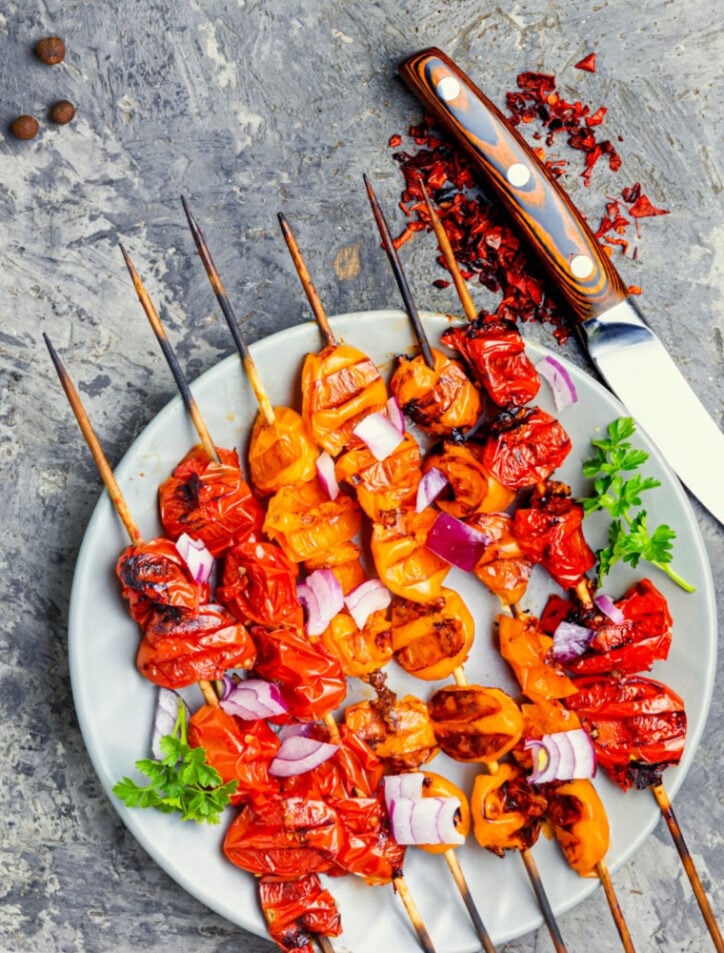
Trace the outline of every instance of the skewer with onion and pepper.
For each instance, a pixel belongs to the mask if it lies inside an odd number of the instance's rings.
[[[683,700],[669,686],[641,674],[669,654],[672,620],[664,597],[649,579],[641,579],[616,601],[603,593],[594,599],[577,589],[578,604],[553,595],[542,613],[540,628],[558,638],[564,663],[574,680],[575,692],[565,699],[566,707],[575,712],[592,738],[599,764],[611,781],[624,791],[634,787],[651,789],[670,832],[716,949],[721,953],[724,948],[722,935],[662,782],[663,769],[680,761],[685,744],[686,718]]]
[[[379,693],[378,704],[365,702],[345,708],[345,724],[368,739],[374,739],[375,749],[385,762],[388,769],[410,770],[418,767],[435,754],[437,749],[424,704],[410,696],[398,700],[394,694],[383,688]],[[436,605],[432,610],[438,619],[442,619],[447,605],[449,619],[458,612],[452,612],[452,603],[462,604],[457,594],[441,587],[442,579],[450,567],[437,559],[435,589],[439,591]],[[489,945],[490,940],[477,913],[471,913],[472,901],[451,848],[444,852],[472,916],[482,942]],[[435,649],[436,660],[428,669],[428,677],[442,677],[437,672],[441,664],[448,666],[445,675],[457,667],[469,650],[470,638],[464,639],[461,650],[442,664],[439,656],[439,649]],[[316,314],[324,314],[302,262],[300,277]],[[295,262],[301,262],[301,255],[288,225],[283,221],[285,237],[292,251]],[[416,591],[418,581],[425,588],[429,577],[417,564],[411,591]],[[397,499],[394,514],[395,523],[400,520],[402,507],[406,500]],[[421,551],[426,533],[418,541],[417,549]],[[374,524],[380,525],[375,518],[377,511],[369,512]],[[423,609],[419,604],[420,592],[415,592],[418,601],[414,608]],[[391,724],[396,725],[393,733],[388,730]],[[394,592],[396,588],[394,581],[389,588]],[[411,632],[416,627],[413,617]],[[376,559],[376,566],[379,572],[380,562]],[[406,593],[411,589],[406,586],[402,591]],[[386,583],[385,573],[379,573]],[[436,559],[428,552],[428,559]],[[369,677],[373,671],[364,671]]]
[[[140,649],[137,663],[142,672],[164,691],[175,698],[177,690],[198,681],[206,704],[196,713],[211,712],[216,719],[225,717],[212,682],[221,679],[229,668],[250,668],[254,661],[253,646],[244,627],[219,606],[180,605],[172,594],[179,589],[185,592],[192,587],[191,572],[206,574],[208,561],[198,558],[198,548],[190,546],[186,564],[174,557],[175,543],[163,538],[144,543],[73,384],[49,339],[44,337],[63,388],[113,504],[133,543],[119,560],[119,576],[134,619],[147,622],[149,615],[162,616],[164,633],[143,655]],[[302,921],[302,925],[313,932],[322,953],[333,953],[327,936],[339,934],[340,925],[333,899],[317,882],[306,881],[304,906],[315,913]],[[224,749],[238,751],[232,776],[224,779],[238,781],[242,760],[249,767],[252,790],[259,790],[261,775],[248,750],[257,753],[266,744],[267,753],[274,750],[271,739],[258,736],[256,744],[250,745],[251,734],[246,730],[242,741],[236,732],[225,725]],[[290,917],[290,896],[278,897],[279,889],[265,885],[260,889],[263,908],[267,911],[271,903],[285,907],[285,926],[296,923],[296,934],[299,938],[300,917]],[[231,653],[226,643],[232,643],[231,635],[242,633],[241,652]],[[225,626],[213,633],[208,620],[215,613],[223,618]],[[198,746],[197,726],[192,715],[188,737],[192,746]],[[140,648],[149,640],[149,631],[155,635],[158,625],[146,629]],[[204,580],[197,587],[208,592],[208,580]],[[154,735],[161,734],[157,712]],[[174,633],[183,628],[181,637]]]
[[[394,770],[416,768],[435,754],[436,748],[433,743],[434,732],[430,732],[430,723],[423,708],[411,697],[399,700],[389,698],[390,692],[380,693],[377,703],[364,702],[347,708],[345,712],[346,723],[372,741],[377,752],[382,755],[388,767]],[[427,642],[433,657],[422,672],[408,657],[418,654],[414,650],[399,648],[398,657],[409,672],[412,667],[414,674],[433,679],[447,676],[455,671],[459,682],[464,680],[460,663],[466,656],[472,640],[472,623],[468,627],[469,638],[463,638],[459,653],[441,653],[440,634],[442,630],[451,631],[451,622],[455,622],[454,629],[464,633],[465,627],[460,621],[462,600],[450,590],[441,589],[441,579],[434,588],[440,590],[436,605],[432,606],[423,596],[429,596],[427,580],[423,575],[422,586],[415,586],[413,600],[403,605],[403,600],[397,600],[403,615],[398,628],[408,634],[407,643],[417,643],[418,653],[420,642]],[[499,743],[491,754],[490,745],[479,744],[487,735],[483,727],[486,721],[483,716],[481,723],[465,727],[467,761],[474,757],[470,750],[471,738],[475,736],[475,760],[480,759],[482,748],[487,749],[482,758],[494,759],[508,749]],[[491,692],[479,686],[457,686],[470,704],[471,695],[476,695],[476,704],[480,708],[479,694],[485,695],[484,713],[487,718],[487,725],[492,731],[494,721],[491,706],[501,712],[500,700],[490,698]],[[440,732],[444,733],[443,722],[449,721],[449,704],[447,698],[440,703]],[[450,606],[445,627],[440,620],[445,614],[446,602],[454,601],[457,608]],[[549,923],[553,917],[546,899],[542,907]],[[552,932],[562,950],[559,932],[554,925]],[[536,882],[536,892],[540,898],[544,895],[538,878]],[[384,224],[384,217],[377,206],[376,219]],[[510,746],[514,745],[520,732],[511,734]],[[459,726],[447,735],[460,733]],[[425,543],[430,534],[426,532],[421,542]],[[531,861],[526,867],[534,875]],[[396,273],[404,277],[399,267]],[[454,697],[451,706],[457,708]],[[368,192],[373,200],[369,183]],[[430,625],[432,615],[436,621]],[[510,707],[517,711],[511,701]]]
[[[449,240],[424,186],[420,183],[423,199],[444,260],[451,274],[466,316],[471,323],[465,328],[452,328],[443,335],[443,340],[463,353],[476,377],[492,401],[498,405],[521,406],[536,395],[539,383],[535,368],[525,355],[523,343],[516,328],[487,324],[479,318],[454,256]],[[562,588],[577,587],[582,592],[588,593],[585,574],[595,563],[595,557],[585,541],[581,528],[583,509],[571,500],[568,487],[548,479],[537,482],[527,506],[518,506],[513,517],[513,532],[517,545],[530,562],[541,563]],[[603,860],[605,850],[597,858],[598,870],[625,949],[632,950],[632,942]],[[604,813],[594,789],[582,781],[576,781],[577,789],[584,789],[589,803],[589,814],[600,818]],[[515,660],[514,640],[506,640],[508,661]],[[583,841],[570,835],[565,842],[570,848],[564,852],[571,859],[570,843]],[[477,781],[479,794],[489,781]],[[574,861],[574,869],[582,870],[580,862]],[[560,823],[556,832],[562,835]]]
[[[366,428],[371,419],[374,441],[380,429],[395,430],[396,445],[400,443],[399,434],[390,422],[387,389],[377,368],[369,358],[356,348],[337,342],[294,235],[284,215],[280,213],[278,221],[304,291],[327,344],[318,354],[308,353],[302,371],[302,415],[313,438],[333,460],[346,450],[362,447],[370,438]],[[426,950],[433,950],[432,942],[400,870],[392,879],[395,890],[399,893],[421,946]]]
[[[47,336],[46,343],[63,388],[113,503],[131,539],[131,544],[119,557],[116,569],[130,613],[143,632],[135,662],[141,674],[158,686],[176,689],[198,683],[207,702],[214,703],[216,695],[210,682],[221,677],[228,668],[249,669],[255,663],[256,649],[246,627],[221,606],[208,603],[210,560],[192,539],[182,539],[176,543],[163,537],[145,542],[127,507],[111,469],[85,412],[76,389]]]
[[[311,718],[321,716],[320,704],[326,712],[337,707],[346,695],[346,684],[339,665],[320,647],[309,644],[302,634],[303,612],[296,594],[297,567],[277,544],[264,538],[261,532],[264,515],[262,507],[248,491],[258,514],[252,522],[237,528],[224,552],[222,583],[216,593],[218,600],[250,628],[258,649],[254,671],[266,678],[272,676],[282,684],[291,713],[296,717]],[[124,250],[124,256],[139,298],[165,355],[186,405],[196,407],[192,418],[199,431],[209,441],[208,432],[175,356],[153,304],[138,274]],[[195,522],[202,534],[218,537],[208,517],[203,520],[197,514]],[[247,364],[254,378],[259,381],[251,356],[247,356]],[[255,387],[261,394],[261,402],[271,406],[259,383]],[[290,480],[294,479],[285,460],[280,466]],[[303,461],[296,473],[304,477],[306,465]],[[266,471],[278,483],[282,478],[278,468],[275,476]],[[306,456],[314,462],[314,449],[310,443],[310,451]]]

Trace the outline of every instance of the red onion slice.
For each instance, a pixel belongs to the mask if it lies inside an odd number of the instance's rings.
[[[383,780],[385,800],[388,808],[392,800],[396,800],[401,798],[412,799],[422,799],[422,789],[424,778],[424,774],[420,772],[411,772],[406,774],[396,775],[386,775]]]
[[[334,460],[327,451],[323,451],[316,461],[316,470],[318,479],[323,489],[331,501],[336,499],[339,495],[340,489],[336,477]]]
[[[269,774],[279,777],[289,777],[308,772],[334,755],[340,746],[300,735],[294,735],[283,740],[275,758],[271,762],[269,768]]]
[[[379,610],[385,609],[390,605],[392,598],[391,594],[379,579],[369,579],[354,589],[344,598],[344,602],[358,628],[362,629],[372,613]]]
[[[576,387],[569,373],[563,365],[554,356],[547,356],[535,365],[537,371],[550,385],[553,395],[556,409],[559,413],[578,401],[578,397]]]
[[[179,706],[183,706],[186,710],[187,719],[191,716],[188,707],[180,694],[172,689],[160,687],[158,692],[153,724],[151,747],[153,756],[160,760],[165,756],[160,747],[161,738],[173,732],[179,712]]]
[[[449,563],[465,571],[471,572],[491,541],[490,537],[460,520],[440,511],[429,531],[425,544],[428,549]]]
[[[192,577],[197,583],[208,583],[215,565],[214,558],[202,541],[194,539],[184,532],[177,540],[175,544],[177,551],[186,564]]]
[[[375,458],[379,461],[383,461],[395,451],[402,441],[404,436],[390,420],[387,416],[380,412],[374,412],[365,417],[354,427],[352,432],[365,443]]]
[[[307,613],[306,630],[308,635],[313,636],[321,635],[334,617],[344,608],[344,595],[340,584],[333,572],[328,569],[320,569],[312,572],[305,581],[297,584],[297,596]]]
[[[595,634],[593,630],[564,620],[557,627],[553,635],[553,642],[552,655],[555,660],[563,664],[572,662],[585,651]]]
[[[404,415],[397,398],[393,395],[388,400],[386,406],[389,419],[401,435],[405,436],[406,426]]]
[[[222,697],[219,703],[221,708],[227,713],[249,721],[272,717],[283,714],[288,711],[288,707],[284,701],[279,687],[274,683],[259,679],[253,679],[249,678],[241,681]]]
[[[594,602],[599,609],[616,625],[622,624],[625,620],[625,616],[621,609],[617,607],[612,598],[606,594],[601,594],[594,598]]]
[[[418,485],[415,510],[419,513],[426,509],[439,495],[449,482],[440,469],[432,467],[424,473]]]
[[[558,780],[586,779],[594,777],[596,769],[595,750],[590,737],[584,729],[574,729],[569,731],[544,735],[540,740],[532,739],[525,742],[525,749],[533,752],[534,771],[527,778],[531,783],[542,784]]]
[[[400,844],[414,844],[419,845],[442,844],[459,845],[464,843],[464,838],[455,827],[455,817],[461,806],[459,799],[452,797],[429,797],[413,798],[401,797],[391,801],[389,813],[391,829],[396,841]]]

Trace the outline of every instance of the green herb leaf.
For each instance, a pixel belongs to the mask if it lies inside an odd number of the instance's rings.
[[[648,529],[645,508],[636,513],[631,511],[642,506],[642,494],[661,485],[657,479],[636,473],[627,480],[624,475],[636,470],[649,459],[647,451],[634,447],[628,439],[637,431],[632,417],[621,417],[609,424],[606,438],[591,441],[596,453],[582,464],[583,477],[593,480],[593,494],[580,500],[585,516],[605,509],[611,517],[608,544],[597,553],[599,581],[606,576],[617,562],[622,561],[636,568],[642,559],[666,573],[675,583],[688,592],[696,591],[671,567],[673,544],[676,534],[667,524],[661,524],[652,532]]]
[[[206,750],[200,747],[190,747],[186,742],[186,708],[181,701],[172,733],[161,738],[160,747],[163,755],[162,759],[140,759],[134,765],[146,778],[149,784],[141,785],[126,776],[113,787],[113,793],[129,807],[153,808],[165,813],[180,813],[183,820],[193,820],[199,823],[217,824],[237,787],[237,781],[223,783],[217,771],[206,763]]]

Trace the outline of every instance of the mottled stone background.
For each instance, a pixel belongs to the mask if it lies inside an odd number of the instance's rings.
[[[0,323],[3,623],[0,638],[0,952],[83,953],[271,951],[269,941],[246,934],[192,900],[154,864],[124,829],[96,779],[75,721],[66,660],[66,618],[74,560],[101,485],[54,378],[40,335],[47,331],[67,360],[113,463],[175,391],[132,293],[116,244],[122,239],[141,268],[189,375],[196,376],[229,352],[231,344],[194,258],[178,200],[183,190],[202,219],[230,293],[244,317],[250,341],[309,317],[277,227],[276,212],[283,208],[299,236],[329,313],[398,305],[396,290],[378,244],[361,185],[362,172],[370,173],[387,208],[394,209],[401,182],[386,141],[419,114],[416,104],[394,76],[401,55],[435,44],[453,54],[499,104],[523,68],[555,72],[568,96],[608,106],[608,133],[622,135],[623,170],[616,176],[597,168],[590,191],[571,173],[565,183],[593,222],[602,215],[604,195],[640,179],[651,199],[672,214],[644,222],[639,259],[621,265],[626,280],[643,286],[645,311],[715,417],[722,420],[721,207],[717,147],[721,145],[721,3],[668,0],[532,0],[496,5],[473,0],[327,0],[155,0],[5,0],[0,6]],[[615,879],[640,953],[708,950],[708,937],[666,831],[661,825]],[[717,693],[698,756],[676,801],[677,811],[717,911],[724,915],[721,794],[722,704]],[[605,953],[620,949],[600,890],[560,920],[571,949]],[[453,293],[432,288],[430,242],[412,242],[403,253],[422,308],[454,310]],[[721,596],[724,592],[724,548],[720,526],[694,502]],[[49,32],[63,35],[69,48],[65,63],[52,69],[34,59],[32,45]],[[38,114],[43,129],[33,142],[16,142],[6,130],[14,115]],[[47,125],[45,110],[58,97],[77,104],[77,119],[66,128]],[[503,946],[500,953],[529,953],[551,949],[543,931]],[[591,49],[599,55],[595,76],[571,67]],[[547,330],[529,327],[525,333],[551,343]],[[583,362],[572,343],[565,355]]]

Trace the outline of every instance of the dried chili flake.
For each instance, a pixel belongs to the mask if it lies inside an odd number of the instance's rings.
[[[574,65],[576,69],[587,71],[592,73],[596,73],[596,54],[592,52]]]
[[[585,185],[589,187],[594,167],[603,154],[608,156],[610,168],[615,171],[621,166],[620,157],[609,140],[599,142],[592,130],[603,122],[607,110],[604,106],[592,111],[590,106],[579,101],[567,102],[556,89],[556,78],[552,74],[527,72],[518,75],[517,82],[520,91],[509,91],[506,95],[506,103],[512,125],[540,123],[545,131],[545,145],[552,146],[556,136],[562,133],[567,134],[568,144],[573,148],[586,154],[582,176]],[[566,164],[564,160],[556,160],[555,165],[548,160],[544,164],[557,179],[564,173]],[[591,54],[577,66],[595,72],[595,54]],[[533,138],[542,138],[542,133],[537,129]],[[580,65],[589,62],[588,66]]]
[[[410,137],[417,147],[414,151],[397,150],[392,156],[401,169],[405,183],[400,204],[407,220],[405,228],[393,241],[398,248],[412,237],[416,230],[432,229],[420,186],[422,180],[436,204],[464,280],[476,280],[491,292],[502,296],[494,315],[516,321],[538,321],[552,325],[557,339],[564,341],[570,333],[562,313],[548,296],[544,282],[531,265],[517,236],[479,187],[472,167],[460,151],[440,134],[431,118],[426,117],[409,129]],[[540,88],[553,90],[554,77],[543,76]],[[440,288],[450,285],[446,279],[436,279],[434,285]],[[530,74],[526,82],[537,83],[536,74]],[[442,267],[447,267],[440,255],[437,260]]]
[[[392,148],[398,148],[402,143],[402,138],[399,134],[395,134],[390,137],[388,142],[388,146]]]
[[[661,209],[654,206],[645,194],[641,194],[631,206],[628,210],[629,214],[635,218],[650,217],[669,214],[669,210]]]

